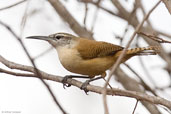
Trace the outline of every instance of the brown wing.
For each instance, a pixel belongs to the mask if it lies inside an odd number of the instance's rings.
[[[82,58],[86,59],[90,59],[98,57],[111,56],[115,54],[117,52],[124,49],[123,48],[123,47],[109,43],[103,42],[98,42],[93,40],[81,39],[78,46],[76,47]]]

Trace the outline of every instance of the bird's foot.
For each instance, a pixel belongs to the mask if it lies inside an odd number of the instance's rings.
[[[64,89],[66,88],[64,87],[70,87],[71,85],[72,84],[68,84],[67,81],[70,77],[70,79],[73,78],[90,78],[85,76],[80,76],[70,75],[66,75],[63,79],[62,81]]]
[[[72,84],[68,84],[67,81],[70,77],[71,80],[72,76],[70,75],[66,75],[68,76],[63,77],[62,81],[64,90],[66,86],[67,87],[70,87],[71,85]]]
[[[87,87],[89,84],[90,80],[86,80],[81,86],[80,89],[83,90],[84,90],[84,92],[88,95],[87,91],[88,93]]]

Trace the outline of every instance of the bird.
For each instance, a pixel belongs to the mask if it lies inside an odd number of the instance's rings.
[[[82,90],[83,88],[86,92],[86,87],[89,83],[90,82],[96,80],[96,79],[105,78],[106,74],[106,71],[111,68],[123,51],[124,47],[110,43],[105,42],[101,41],[90,40],[90,39],[77,36],[67,33],[59,32],[61,33],[50,34],[52,35],[46,36],[33,36],[25,37],[29,39],[34,39],[43,40],[49,42],[56,50],[58,54],[59,59],[64,68],[73,73],[79,74],[84,76],[74,76],[70,75],[63,78],[62,82],[63,82],[64,86],[70,86],[72,85],[66,83],[68,78],[91,78],[85,82],[81,87]],[[160,47],[156,46],[149,46],[147,47],[141,47],[129,49],[127,49],[125,55],[122,60],[121,63],[123,63],[129,59],[134,56],[149,55],[156,55]],[[100,77],[95,77],[95,76],[99,76]]]

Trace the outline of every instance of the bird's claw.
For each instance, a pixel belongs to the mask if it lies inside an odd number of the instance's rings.
[[[62,81],[64,90],[66,86],[67,87],[70,87],[72,85],[67,83],[68,78],[73,78],[70,76],[66,76],[64,77],[63,77]]]
[[[89,83],[89,80],[86,81],[81,85],[80,89],[83,90],[84,90],[84,91],[88,96],[88,92],[87,87]]]

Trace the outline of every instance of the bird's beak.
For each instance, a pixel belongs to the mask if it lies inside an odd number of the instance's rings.
[[[54,40],[52,37],[46,36],[30,36],[25,38],[30,39],[34,39],[43,40],[47,41]]]

